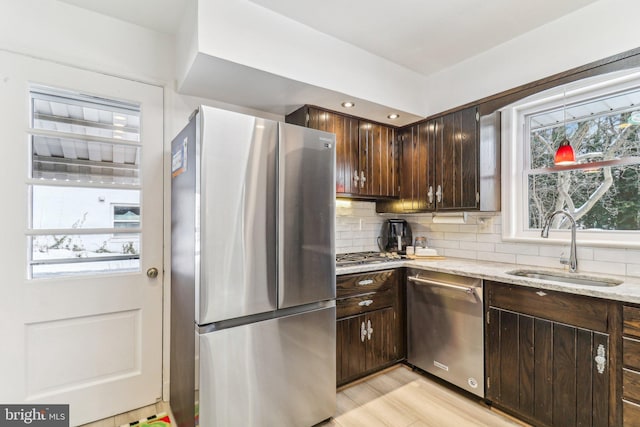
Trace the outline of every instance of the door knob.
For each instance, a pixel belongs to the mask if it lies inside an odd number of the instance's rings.
[[[146,273],[149,278],[155,278],[158,276],[159,272],[157,268],[153,267],[151,268],[149,268]]]

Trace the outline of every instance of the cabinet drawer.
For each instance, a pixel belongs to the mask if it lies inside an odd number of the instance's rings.
[[[489,306],[513,311],[583,328],[606,333],[608,328],[610,302],[594,298],[560,292],[514,285],[508,285],[495,282],[486,281],[489,291]]]
[[[623,398],[632,400],[640,403],[640,372],[635,371],[627,369],[623,369]]]
[[[626,337],[623,337],[623,356],[624,366],[640,371],[640,340]]]
[[[338,319],[383,308],[390,307],[394,304],[395,295],[392,289],[388,289],[383,291],[365,294],[353,297],[340,299],[336,300],[336,315]]]
[[[638,337],[640,338],[640,308],[633,307],[629,306],[623,306],[623,334]]]
[[[372,292],[385,290],[390,288],[394,285],[395,270],[387,270],[368,273],[362,273],[338,276],[336,280],[336,285],[337,297],[340,298]]]

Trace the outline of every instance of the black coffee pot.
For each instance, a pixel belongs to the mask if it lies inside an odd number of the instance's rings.
[[[406,246],[410,246],[413,242],[411,229],[408,222],[402,219],[388,219],[383,222],[380,236],[378,236],[378,245],[381,252],[396,252],[401,255],[406,254]]]

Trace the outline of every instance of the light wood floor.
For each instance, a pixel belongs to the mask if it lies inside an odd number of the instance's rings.
[[[411,370],[402,364],[367,378],[363,381],[343,388],[337,394],[337,413],[332,419],[314,427],[487,427],[521,427],[527,425],[515,421],[487,407],[481,401],[459,393]],[[168,402],[158,402],[157,404],[88,424],[81,427],[117,427],[162,412],[170,413]]]
[[[450,389],[414,372],[402,364],[378,375],[370,377],[364,381],[341,390],[337,395],[337,415],[329,421],[315,427],[379,427],[476,427],[485,426],[490,427],[523,426],[482,404],[480,400],[475,400]]]

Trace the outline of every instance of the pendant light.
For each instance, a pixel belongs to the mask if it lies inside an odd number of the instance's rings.
[[[576,163],[576,159],[574,150],[566,136],[566,88],[563,97],[563,118],[564,137],[559,146],[555,154],[554,161],[554,165],[568,165]]]

